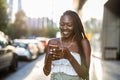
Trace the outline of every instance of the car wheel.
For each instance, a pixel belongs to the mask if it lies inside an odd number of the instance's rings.
[[[10,71],[14,72],[15,71],[17,70],[18,63],[18,59],[17,55],[14,55],[13,59],[11,63],[11,66],[9,67]],[[14,53],[13,52],[13,54],[14,54]]]

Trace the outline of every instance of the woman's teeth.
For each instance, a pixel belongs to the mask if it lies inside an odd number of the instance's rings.
[[[63,34],[68,34],[68,32],[63,32]]]

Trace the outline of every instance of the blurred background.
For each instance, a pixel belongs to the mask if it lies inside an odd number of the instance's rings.
[[[1,23],[0,30],[2,31],[6,34],[12,39],[21,38],[29,38],[44,37],[53,38],[51,37],[56,37],[56,33],[59,32],[59,28],[58,30],[59,24],[59,19],[63,12],[67,10],[73,10],[77,12],[81,18],[82,21],[85,28],[85,30],[86,34],[91,42],[92,47],[93,45],[93,50],[94,48],[99,46],[95,46],[95,44],[100,45],[100,43],[99,41],[93,44],[93,43],[95,39],[99,40],[100,35],[102,26],[103,10],[104,5],[107,0],[68,0],[29,0],[1,0],[1,8],[4,8],[2,9],[1,10]],[[98,47],[97,49],[99,49]]]
[[[6,43],[12,43],[9,45],[12,45],[17,50],[16,54],[17,52],[18,57],[24,56],[25,57],[29,60],[38,58],[38,55],[45,52],[45,48],[49,39],[57,37],[60,37],[59,26],[59,19],[63,12],[67,10],[72,10],[77,12],[82,21],[85,31],[86,34],[90,42],[92,52],[91,55],[91,67],[90,71],[91,75],[90,76],[91,80],[118,80],[120,79],[119,68],[118,69],[120,62],[119,63],[120,57],[120,9],[119,11],[120,4],[120,0],[0,0],[0,43],[5,43],[3,39],[4,37],[8,42]],[[30,49],[32,48],[33,50],[33,46],[29,48],[30,42],[34,42],[35,47],[35,51]],[[20,51],[24,49],[19,49],[18,50],[18,46],[23,48],[27,50],[27,51],[24,50],[23,53],[19,52]],[[30,54],[36,51],[35,55],[34,56],[28,55]],[[116,69],[119,71],[111,71],[111,67],[112,65],[112,69]],[[22,47],[24,43],[25,47]],[[1,45],[0,50],[2,47]],[[94,78],[92,77],[97,76]],[[25,53],[24,55],[22,54]]]

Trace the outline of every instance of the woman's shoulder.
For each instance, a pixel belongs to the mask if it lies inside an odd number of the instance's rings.
[[[89,43],[88,39],[84,38],[81,40],[82,45],[83,44],[85,44]]]
[[[84,39],[81,40],[81,44],[84,45],[88,45],[86,46],[90,45],[90,44],[89,40],[84,38]]]
[[[81,43],[82,42],[83,49],[90,51],[91,51],[90,43],[88,39],[82,39]]]

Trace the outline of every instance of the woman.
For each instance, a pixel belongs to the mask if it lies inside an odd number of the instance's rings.
[[[87,76],[89,71],[90,61],[91,50],[89,42],[84,32],[83,26],[79,17],[77,13],[73,11],[69,10],[65,12],[64,12],[60,19],[60,26],[61,38],[58,38],[52,39],[48,42],[46,54],[45,60],[45,64],[43,70],[45,74],[45,75],[49,75],[51,72],[51,80],[79,80],[86,79],[86,75]]]

